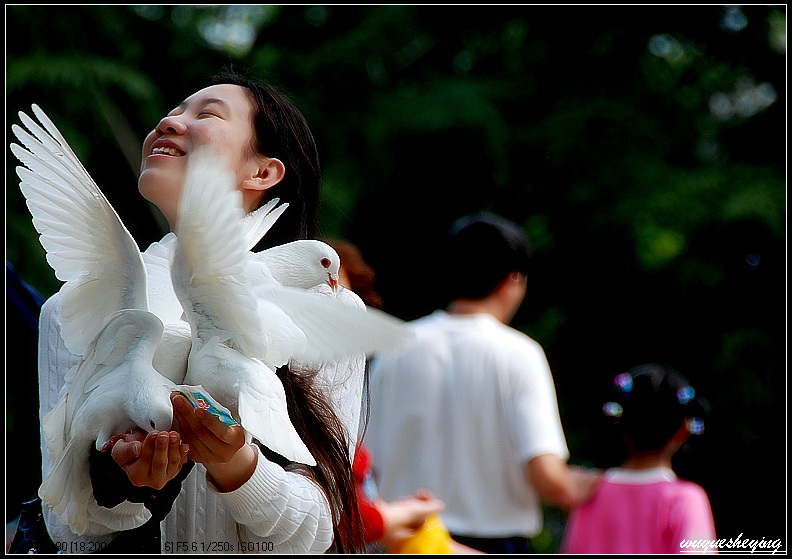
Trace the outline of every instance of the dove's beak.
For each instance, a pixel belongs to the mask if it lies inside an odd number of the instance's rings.
[[[327,282],[333,291],[334,293],[337,289],[338,283],[338,276],[334,274],[330,273],[328,273],[328,278]]]

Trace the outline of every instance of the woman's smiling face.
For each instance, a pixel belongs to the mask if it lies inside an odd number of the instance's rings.
[[[244,181],[255,175],[265,157],[253,152],[253,102],[246,89],[238,85],[222,84],[208,87],[197,92],[186,99],[166,116],[146,138],[143,145],[141,172],[139,179],[139,190],[143,197],[160,209],[173,229],[177,218],[179,198],[186,170],[187,157],[199,146],[212,145],[217,153],[226,159],[236,174],[240,188]]]

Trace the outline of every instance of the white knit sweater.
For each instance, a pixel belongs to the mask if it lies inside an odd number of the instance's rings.
[[[232,492],[221,493],[208,481],[205,468],[198,463],[186,478],[170,513],[161,524],[163,553],[239,553],[243,552],[280,553],[323,553],[332,545],[333,528],[329,504],[323,491],[312,481],[300,474],[288,472],[259,453],[256,470],[246,483]],[[60,303],[57,294],[46,301],[41,311],[39,349],[40,419],[57,404],[64,381],[64,374],[79,360],[66,349],[60,334]],[[362,355],[357,358],[322,364],[316,379],[326,391],[350,436],[350,458],[353,453],[360,415],[365,359]],[[96,551],[114,538],[114,534],[102,536],[77,536],[59,522],[57,517],[44,505],[45,520],[53,541],[67,551],[84,552]],[[154,243],[144,255],[149,275],[149,292],[168,290],[170,285],[169,258],[174,237],[170,234],[159,243]],[[363,308],[364,304],[355,293],[341,289],[336,296],[349,304]],[[42,472],[45,477],[52,468],[45,447],[42,443]],[[151,309],[161,315],[168,313],[168,309]]]

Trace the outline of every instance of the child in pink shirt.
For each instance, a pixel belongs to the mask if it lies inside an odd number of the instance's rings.
[[[618,395],[603,407],[604,412],[615,420],[628,450],[628,458],[621,467],[608,469],[592,500],[570,512],[561,549],[562,553],[635,554],[662,554],[696,550],[700,553],[704,549],[685,542],[715,539],[715,529],[709,500],[703,488],[692,482],[678,479],[671,467],[672,456],[691,436],[703,432],[703,416],[706,406],[686,380],[670,368],[646,363],[619,375],[614,380]]]

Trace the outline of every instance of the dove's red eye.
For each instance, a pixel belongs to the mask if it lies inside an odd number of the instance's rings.
[[[329,268],[331,264],[331,263],[330,259],[326,258],[322,258],[320,262],[323,268]]]

